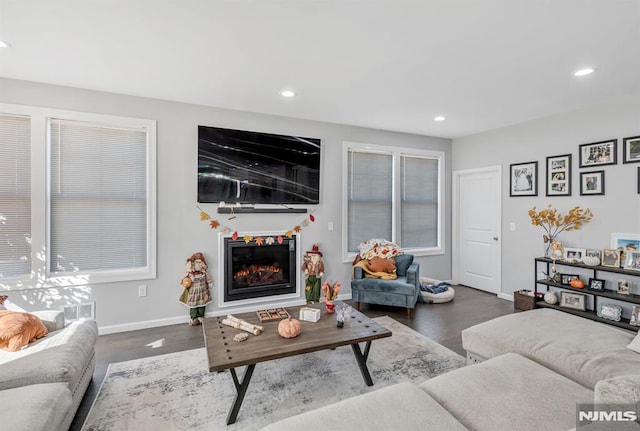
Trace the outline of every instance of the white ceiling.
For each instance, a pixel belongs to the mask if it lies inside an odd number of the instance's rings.
[[[4,77],[285,116],[446,137],[463,136],[632,95],[640,95],[640,0],[0,0],[0,38],[13,46],[0,50],[0,76]],[[571,72],[588,65],[599,69],[592,75],[578,79]],[[285,88],[296,90],[298,97],[284,100],[278,93]],[[440,113],[448,119],[438,124],[432,119]]]

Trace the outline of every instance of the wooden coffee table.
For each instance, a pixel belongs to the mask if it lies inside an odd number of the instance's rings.
[[[234,314],[238,318],[264,327],[264,332],[257,336],[249,335],[249,339],[243,342],[233,342],[234,335],[242,331],[222,324],[223,316],[204,319],[203,329],[210,372],[230,371],[237,392],[227,418],[227,424],[235,423],[252,375],[257,363],[323,350],[333,349],[342,346],[350,345],[364,380],[368,386],[372,386],[373,382],[366,364],[372,340],[392,336],[391,331],[354,309],[351,319],[345,323],[343,328],[337,327],[335,314],[328,315],[324,314],[324,309],[319,303],[314,306],[322,310],[321,319],[317,322],[302,321],[302,332],[297,338],[285,339],[279,336],[277,331],[278,321],[260,323],[255,312]],[[299,307],[287,307],[287,310],[294,319],[299,317]],[[237,379],[236,367],[246,366],[242,380]],[[365,342],[364,353],[359,346],[361,342]],[[337,301],[336,306],[343,306],[341,302]]]

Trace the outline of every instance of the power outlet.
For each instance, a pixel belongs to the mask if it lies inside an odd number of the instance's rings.
[[[138,288],[138,296],[141,297],[146,297],[147,295],[147,286],[145,285],[139,285]]]
[[[330,221],[329,223],[328,221],[328,231],[333,231],[334,229],[334,222]]]

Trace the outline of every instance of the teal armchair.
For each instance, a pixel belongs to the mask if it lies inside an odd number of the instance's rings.
[[[410,254],[403,254],[392,258],[396,260],[397,275],[397,279],[393,280],[386,280],[375,278],[365,278],[363,269],[358,267],[354,267],[353,279],[351,283],[352,298],[355,302],[355,308],[360,311],[360,303],[364,303],[403,307],[407,309],[407,317],[411,318],[420,293],[419,270],[419,263],[414,261],[414,256]]]

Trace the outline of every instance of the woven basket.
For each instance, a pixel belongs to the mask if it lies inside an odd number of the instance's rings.
[[[531,310],[535,308],[535,303],[537,298],[534,296],[530,296],[523,292],[527,291],[518,291],[514,293],[514,309],[517,310],[524,311]]]

